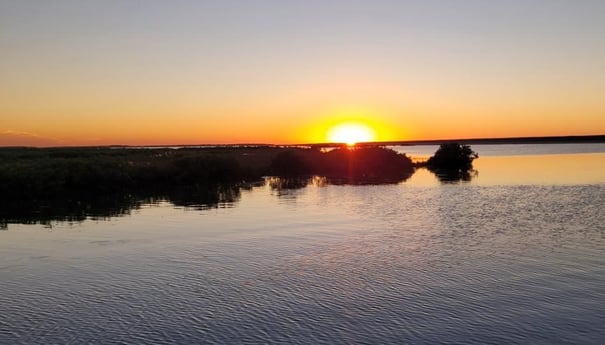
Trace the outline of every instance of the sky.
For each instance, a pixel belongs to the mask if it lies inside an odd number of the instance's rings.
[[[605,134],[605,1],[576,0],[470,1],[403,1],[258,0],[182,1],[0,0],[0,146],[138,145],[257,143],[290,144],[327,141],[329,129],[343,122],[359,121],[371,127],[379,141],[431,139]]]

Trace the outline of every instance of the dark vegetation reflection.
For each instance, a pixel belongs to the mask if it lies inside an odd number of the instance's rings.
[[[457,183],[462,182],[470,182],[474,178],[478,176],[478,170],[461,171],[451,170],[447,170],[445,171],[433,172],[439,180],[441,182],[445,184]]]
[[[128,215],[134,210],[140,209],[142,205],[157,204],[164,201],[171,202],[174,206],[202,210],[220,207],[229,207],[240,199],[242,185],[201,185],[186,188],[180,187],[163,192],[133,193],[113,193],[106,195],[86,194],[80,193],[56,198],[14,199],[0,198],[0,229],[6,229],[8,224],[12,223],[31,224],[42,224],[50,226],[53,221],[62,221],[74,223],[81,222],[88,219],[97,220],[106,220],[112,217]]]
[[[45,199],[6,199],[4,196],[0,201],[0,229],[7,229],[8,223],[35,224],[43,224],[50,227],[52,221],[63,221],[72,223],[81,222],[87,219],[101,220],[116,216],[128,215],[132,210],[140,208],[142,204],[151,203],[155,202],[155,199],[136,198],[131,195],[125,194],[113,194],[102,197],[88,196],[81,195],[77,197],[67,198]]]
[[[143,205],[167,201],[176,206],[199,209],[231,206],[241,198],[241,189],[248,189],[268,183],[273,190],[282,191],[302,189],[311,183],[322,186],[328,184],[391,184],[404,182],[411,177],[416,169],[425,168],[433,172],[445,183],[470,180],[477,173],[472,170],[472,161],[478,157],[467,145],[444,144],[427,162],[414,163],[408,156],[383,147],[340,147],[326,152],[315,148],[288,148],[272,146],[163,149],[107,148],[0,148],[0,229],[6,229],[8,223],[41,224],[50,225],[52,221],[80,222],[89,219],[102,219],[129,214]]]
[[[432,156],[425,162],[418,163],[418,167],[424,167],[436,175],[440,181],[444,183],[469,182],[473,178],[478,176],[478,171],[473,169],[473,161],[479,157],[477,153],[473,151],[469,145],[464,145],[456,143],[445,143],[440,146],[433,156]]]

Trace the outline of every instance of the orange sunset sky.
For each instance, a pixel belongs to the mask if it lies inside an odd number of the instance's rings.
[[[426,139],[605,134],[605,1],[269,1],[23,1],[0,1],[0,146],[15,145],[47,146],[64,145],[133,145],[254,143],[290,144],[329,141],[329,129],[343,122],[359,122],[371,127],[379,141]]]

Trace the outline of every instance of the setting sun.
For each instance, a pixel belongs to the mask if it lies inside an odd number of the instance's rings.
[[[370,127],[364,124],[360,123],[342,123],[331,128],[328,132],[327,138],[330,142],[341,143],[345,143],[348,145],[353,145],[360,142],[367,142],[374,141],[376,137],[375,131]]]

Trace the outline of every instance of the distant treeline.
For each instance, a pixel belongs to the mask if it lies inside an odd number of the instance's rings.
[[[482,138],[460,139],[415,140],[392,141],[384,142],[371,142],[358,144],[358,146],[374,146],[378,145],[385,146],[398,146],[421,145],[438,145],[452,143],[468,145],[488,145],[511,144],[553,144],[576,143],[605,143],[605,135],[581,135],[579,136],[557,136],[535,137],[517,137],[495,138]],[[305,144],[311,147],[332,147],[337,146],[340,144],[322,143],[317,144]]]

